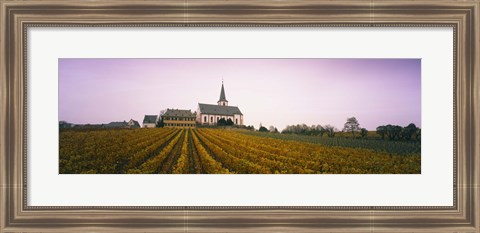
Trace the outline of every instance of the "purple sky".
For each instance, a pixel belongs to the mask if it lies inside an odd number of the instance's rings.
[[[134,119],[141,123],[145,114],[157,114],[163,109],[172,108],[197,110],[198,102],[215,104],[219,98],[222,76],[224,81],[226,96],[230,106],[238,106],[244,115],[245,125],[254,125],[257,129],[260,123],[267,127],[272,125],[281,130],[287,125],[304,123],[308,125],[319,124],[331,124],[342,130],[345,121],[348,117],[355,116],[362,127],[372,130],[382,124],[394,124],[405,126],[411,122],[421,127],[421,59],[415,59],[72,59],[59,59],[59,119],[74,123],[104,123]]]

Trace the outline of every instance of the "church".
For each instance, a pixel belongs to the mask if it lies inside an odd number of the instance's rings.
[[[198,105],[197,118],[197,122],[201,125],[217,125],[218,121],[223,118],[226,120],[230,119],[235,125],[243,125],[243,115],[240,110],[237,106],[229,106],[226,97],[223,82],[222,80],[221,92],[220,93],[220,97],[216,104],[207,104],[199,103]]]

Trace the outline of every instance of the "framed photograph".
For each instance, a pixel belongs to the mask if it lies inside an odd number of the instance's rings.
[[[294,174],[421,174],[421,59],[299,59],[257,59],[252,58],[232,59],[177,59],[59,58],[59,168],[61,174]],[[197,102],[213,96],[214,88],[218,97],[214,104]],[[228,79],[228,85],[219,82],[218,72]],[[130,120],[104,122],[122,115]],[[317,122],[331,122],[335,125],[344,125],[340,132],[335,126]],[[158,111],[159,106],[163,106],[158,114],[148,115],[141,113]],[[154,96],[158,104],[148,104]],[[234,104],[232,96],[238,99],[239,106]],[[328,91],[333,87],[337,87],[335,92]],[[335,101],[322,101],[334,97]],[[358,115],[348,117],[347,112]],[[136,119],[143,119],[141,125]]]
[[[480,62],[479,1],[186,1],[5,1],[1,3],[0,78],[0,165],[1,179],[0,232],[386,232],[480,232],[479,153],[479,76]]]

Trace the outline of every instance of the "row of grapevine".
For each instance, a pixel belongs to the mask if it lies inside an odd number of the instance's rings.
[[[187,139],[185,135],[189,132],[186,130],[182,130],[182,135],[178,142],[176,144],[172,149],[169,154],[162,163],[159,168],[159,173],[168,174],[172,173],[175,165],[178,161],[176,161],[180,158],[183,142]]]
[[[193,142],[195,147],[198,152],[199,157],[202,165],[203,171],[208,174],[221,174],[230,173],[230,171],[222,167],[222,164],[218,162],[214,159],[212,157],[207,150],[202,144],[200,141],[196,130],[194,130],[192,134]]]
[[[187,129],[157,128],[155,129],[141,129],[68,131],[60,132],[60,173],[102,173],[106,174],[121,173],[199,174],[227,174],[231,173],[244,174],[271,174],[275,173],[292,174],[326,173],[343,174],[365,173],[369,174],[388,173],[420,173],[420,153],[397,155],[375,150],[360,148],[326,146],[318,143],[313,143],[291,140],[283,140],[266,137],[253,136],[235,131],[218,129]]]
[[[140,168],[141,173],[151,174],[152,173],[159,173],[160,171],[160,167],[161,163],[165,160],[170,153],[171,151],[178,142],[185,132],[183,130],[181,131],[176,133],[174,138],[164,147],[162,149],[158,154],[149,160],[144,163],[140,165],[139,170]]]
[[[239,158],[231,154],[226,152],[223,148],[211,141],[206,138],[204,134],[198,133],[199,138],[206,147],[215,158],[218,161],[225,167],[229,170],[236,173],[245,174],[251,174],[249,173],[258,174],[263,174],[268,173],[269,169],[264,166],[259,165],[251,161]],[[199,129],[198,132],[202,132]]]
[[[216,134],[212,134],[211,131],[201,131],[207,140],[208,140],[222,148],[225,152],[230,154],[240,159],[243,159],[262,167],[270,171],[264,173],[284,173],[288,174],[293,173],[305,173],[305,171],[300,167],[291,163],[297,162],[295,160],[284,156],[276,155],[257,149],[252,146],[246,146],[242,144],[240,140],[234,139],[230,140]]]
[[[207,135],[217,139],[215,142],[222,146],[225,150],[228,150],[235,154],[253,162],[263,164],[270,168],[271,173],[281,173],[285,174],[300,173],[314,173],[311,168],[315,168],[317,164],[299,157],[296,158],[283,155],[276,151],[273,152],[250,138],[246,138],[238,135],[232,135],[214,131],[206,131]]]
[[[178,174],[182,174],[189,173],[189,154],[188,156],[189,131],[187,131],[185,135],[181,149],[181,154],[176,164],[173,169],[173,172],[171,173]],[[193,157],[193,152],[191,156]]]
[[[420,155],[414,155],[394,156],[386,153],[366,149],[356,148],[329,147],[317,144],[292,141],[284,141],[275,139],[255,137],[238,133],[233,131],[210,129],[200,129],[205,134],[214,135],[218,138],[230,142],[230,146],[224,146],[223,149],[230,150],[233,145],[244,153],[251,148],[258,149],[257,156],[260,157],[265,156],[269,153],[279,156],[283,155],[289,158],[301,161],[305,169],[301,173],[310,173],[311,170],[316,173],[420,173]],[[285,163],[287,173],[295,173],[288,169],[295,163]],[[260,158],[258,158],[259,165],[263,165]],[[277,171],[274,173],[283,173],[283,170]],[[215,141],[220,144],[220,140]]]
[[[170,129],[159,130],[137,130],[100,130],[82,131],[78,132],[74,131],[60,132],[60,146],[59,150],[60,156],[60,173],[122,173],[125,165],[130,161],[132,155],[138,153],[161,138],[175,130]]]
[[[421,151],[421,142],[417,141],[394,141],[375,139],[357,139],[349,137],[337,137],[331,138],[327,137],[313,136],[290,134],[270,133],[247,131],[243,131],[240,133],[247,135],[259,137],[264,137],[284,140],[289,141],[294,141],[314,143],[323,145],[328,146],[341,147],[358,148],[371,149],[380,152],[385,152],[391,154],[405,155],[412,154],[419,154]],[[374,133],[373,131],[368,133]]]
[[[195,146],[195,145],[192,134],[189,138],[188,136],[188,140],[189,152],[192,153],[188,156],[189,160],[189,172],[185,172],[187,173],[200,174],[205,173],[204,170],[200,156],[198,152],[198,150]],[[190,133],[193,134],[193,133],[194,132]]]
[[[126,169],[132,169],[137,167],[144,162],[149,159],[163,149],[164,145],[168,143],[172,140],[174,136],[178,134],[180,132],[177,130],[171,130],[173,131],[168,131],[164,134],[161,135],[156,138],[154,142],[147,146],[142,147],[144,148],[139,148],[136,153],[131,156],[130,160],[127,166],[126,165]]]

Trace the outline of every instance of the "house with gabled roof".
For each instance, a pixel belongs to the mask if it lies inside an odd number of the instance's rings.
[[[229,106],[226,98],[223,81],[222,82],[220,97],[216,104],[209,104],[199,103],[198,105],[197,122],[202,125],[216,125],[222,118],[226,120],[230,120],[236,125],[243,125],[244,118],[242,113],[237,106]]]
[[[140,125],[138,121],[131,119],[127,122],[127,127],[130,128],[140,128]]]
[[[158,116],[156,115],[145,115],[143,122],[143,128],[155,128],[157,124],[158,120]]]

